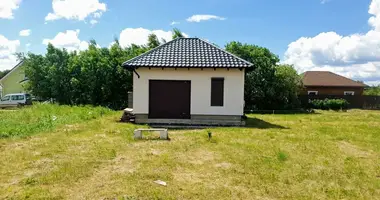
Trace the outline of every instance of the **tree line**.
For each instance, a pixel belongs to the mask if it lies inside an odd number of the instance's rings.
[[[375,96],[380,96],[380,85],[376,86],[373,86],[366,89],[365,88],[364,95]]]
[[[69,52],[65,49],[59,49],[50,44],[47,47],[47,51],[45,55],[41,55],[30,53],[19,56],[24,59],[25,73],[29,80],[26,86],[27,91],[39,98],[44,100],[53,99],[59,104],[72,105],[84,105],[88,104],[98,106],[105,106],[114,109],[119,109],[127,107],[127,92],[132,90],[133,73],[121,67],[122,63],[166,42],[167,41],[159,41],[156,35],[152,34],[148,38],[147,45],[133,45],[123,48],[116,39],[111,48],[99,48],[94,40],[90,41],[88,50],[77,52]],[[226,45],[226,50],[254,64],[253,68],[246,72],[245,95],[246,109],[291,109],[296,108],[299,104],[297,96],[299,91],[301,80],[296,71],[292,66],[286,65],[279,65],[279,58],[266,48],[248,44],[243,44],[239,42],[231,42]],[[173,29],[173,39],[179,37],[183,37],[182,32],[177,29]]]
[[[5,71],[0,71],[0,79],[1,79],[8,74],[11,70],[3,70]]]

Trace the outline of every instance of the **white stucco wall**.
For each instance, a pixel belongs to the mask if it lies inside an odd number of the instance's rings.
[[[149,80],[191,80],[191,115],[243,115],[244,109],[244,70],[240,71],[239,69],[216,69],[218,70],[210,69],[176,69],[178,70],[167,68],[164,69],[160,68],[140,68],[136,70],[139,73],[140,77],[139,79],[135,73],[133,80],[133,104],[134,113],[139,114],[148,114],[149,110]],[[211,107],[211,78],[221,77],[225,79],[224,84],[224,107]]]

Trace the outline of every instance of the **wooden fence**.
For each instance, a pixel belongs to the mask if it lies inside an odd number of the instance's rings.
[[[299,96],[299,97],[302,107],[308,107],[310,101],[316,99],[322,100],[325,99],[344,99],[348,101],[349,103],[349,108],[371,109],[380,109],[380,96],[354,96],[334,95],[318,95],[314,96],[303,95]]]

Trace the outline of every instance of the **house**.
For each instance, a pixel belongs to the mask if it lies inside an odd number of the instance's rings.
[[[24,86],[23,88],[24,83],[28,80],[25,75],[23,61],[21,61],[6,75],[1,79],[0,80],[0,95],[1,97],[7,94],[18,93],[24,93],[25,91]]]
[[[303,86],[302,95],[333,95],[337,96],[342,95],[361,96],[366,86],[365,84],[352,80],[334,73],[326,71],[307,71],[301,75],[303,82]]]
[[[149,51],[122,64],[125,68],[134,71],[133,82],[133,109],[136,119],[136,123],[149,124],[175,124],[198,125],[222,125],[239,126],[244,124],[242,117],[244,114],[244,88],[245,70],[253,66],[252,64],[206,41],[196,38],[178,38]]]

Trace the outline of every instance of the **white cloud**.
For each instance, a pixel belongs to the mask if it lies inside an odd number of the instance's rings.
[[[90,16],[92,14],[94,18],[100,18],[103,12],[107,11],[107,5],[104,3],[100,3],[99,0],[53,0],[52,3],[53,10],[54,12],[53,13],[49,13],[45,18],[46,21],[50,21],[59,19],[64,18],[66,19],[83,20]]]
[[[218,16],[212,15],[194,15],[190,17],[186,20],[189,22],[198,22],[212,20],[225,20],[226,18]]]
[[[17,51],[17,49],[20,45],[20,41],[18,40],[10,40],[5,37],[6,36],[0,35],[0,71],[13,68],[17,63],[17,57],[14,55]]]
[[[29,29],[25,29],[27,30],[23,30],[19,32],[19,35],[25,37],[29,36],[31,34],[31,30]]]
[[[323,32],[314,37],[302,37],[289,45],[284,57],[283,63],[292,64],[301,72],[313,70],[327,70],[358,80],[363,80],[367,83],[380,80],[380,0],[372,0],[369,10],[370,18],[368,22],[372,29],[365,33],[357,33],[345,36],[340,35],[335,32]]]
[[[95,12],[93,15],[94,18],[100,18],[101,17],[103,13],[101,12]]]
[[[380,0],[372,0],[369,10],[369,14],[372,15],[369,19],[368,22],[373,29],[377,31],[380,31]]]
[[[18,9],[21,2],[21,0],[0,0],[0,20],[1,18],[8,19],[12,19],[14,18],[13,13],[14,10]]]
[[[366,84],[370,86],[379,86],[380,84],[380,80],[376,81],[367,81]]]
[[[69,51],[79,51],[88,49],[89,43],[85,41],[81,41],[78,37],[80,32],[80,30],[68,30],[65,32],[61,32],[56,35],[53,39],[45,39],[43,40],[43,44],[47,45],[50,43],[56,47],[60,48],[64,48],[68,50]]]
[[[142,45],[146,45],[148,40],[148,36],[153,33],[157,36],[160,41],[163,39],[167,41],[171,41],[172,39],[172,31],[156,30],[150,30],[142,28],[127,28],[122,31],[119,38],[120,45],[124,47],[130,46],[131,44]],[[188,37],[188,35],[184,33],[183,32],[183,36]]]
[[[172,26],[175,25],[180,24],[180,22],[174,21],[173,22],[172,21],[170,25]]]
[[[90,21],[90,24],[94,25],[98,23],[98,21],[93,19],[93,20]]]

